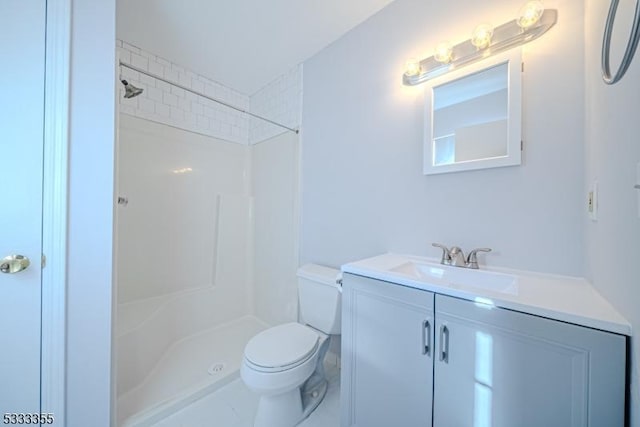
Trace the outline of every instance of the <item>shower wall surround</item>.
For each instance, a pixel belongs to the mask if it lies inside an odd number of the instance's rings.
[[[141,309],[137,303],[215,284],[222,289],[228,301],[247,310],[253,305],[249,286],[259,287],[258,294],[275,288],[281,300],[259,300],[253,309],[268,322],[279,322],[283,304],[288,320],[295,320],[296,306],[295,271],[297,264],[297,197],[298,137],[292,132],[233,110],[122,66],[120,77],[145,90],[140,96],[127,100],[120,94],[119,195],[129,197],[129,206],[119,208],[118,236],[119,274],[119,317],[123,319],[136,318]],[[299,128],[301,117],[302,87],[302,65],[296,66],[249,97],[172,62],[118,39],[117,47],[121,61],[293,128]],[[186,271],[173,267],[191,262],[195,264]],[[251,285],[254,268],[260,279]],[[280,289],[281,283],[288,283],[285,289]],[[283,240],[274,248],[273,241]],[[264,142],[260,147],[247,146]]]
[[[122,67],[120,71],[120,77],[143,89],[143,93],[135,98],[127,99],[123,98],[124,88],[120,86],[120,112],[126,114],[224,140],[247,145],[261,142],[283,133],[283,129],[264,121],[234,110],[135,71]],[[262,116],[293,128],[298,128],[300,123],[302,91],[302,66],[298,65],[250,96],[234,90],[171,61],[120,40],[116,41],[120,61],[132,65],[229,104]]]
[[[249,147],[212,138],[121,114],[119,127],[118,180],[119,195],[129,198],[126,206],[119,205],[117,218],[118,302],[124,304],[193,289],[216,285],[228,301],[244,306],[243,312],[247,312],[248,282],[251,220],[250,215],[251,197],[249,191]],[[130,307],[132,312],[140,312],[136,307]]]

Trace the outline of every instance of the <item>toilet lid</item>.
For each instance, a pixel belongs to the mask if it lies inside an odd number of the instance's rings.
[[[283,367],[295,364],[307,358],[317,349],[319,336],[309,328],[298,323],[289,323],[270,328],[254,336],[248,343],[245,349],[245,358],[254,365],[269,368]]]

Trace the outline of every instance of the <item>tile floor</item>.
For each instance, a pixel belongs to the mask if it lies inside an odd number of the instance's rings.
[[[257,406],[258,401],[257,396],[247,389],[242,380],[238,378],[220,389],[186,407],[156,424],[152,427],[252,427],[252,422]],[[339,427],[339,389],[340,371],[336,363],[327,363],[326,368],[329,384],[327,394],[317,409],[297,427]]]

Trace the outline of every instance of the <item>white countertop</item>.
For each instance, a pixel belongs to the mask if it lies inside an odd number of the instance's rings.
[[[431,265],[445,269],[456,268],[439,266],[439,260],[436,259],[394,254],[386,254],[342,265],[342,271],[441,294],[491,304],[500,307],[624,335],[631,336],[631,325],[596,290],[587,280],[580,278],[537,273],[517,270],[480,267],[480,272],[485,271],[502,275],[515,275],[515,282],[505,291],[498,291],[460,284],[434,278],[419,277],[402,267],[412,262]]]

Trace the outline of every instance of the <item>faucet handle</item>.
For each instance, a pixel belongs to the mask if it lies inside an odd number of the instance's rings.
[[[438,243],[432,243],[432,246],[440,248],[443,252],[442,253],[441,264],[445,264],[445,261],[450,261],[451,258],[450,251],[446,246]]]
[[[477,248],[473,250],[468,254],[466,261],[468,268],[474,269],[478,269],[477,256],[477,252],[490,252],[493,250],[490,248]]]

